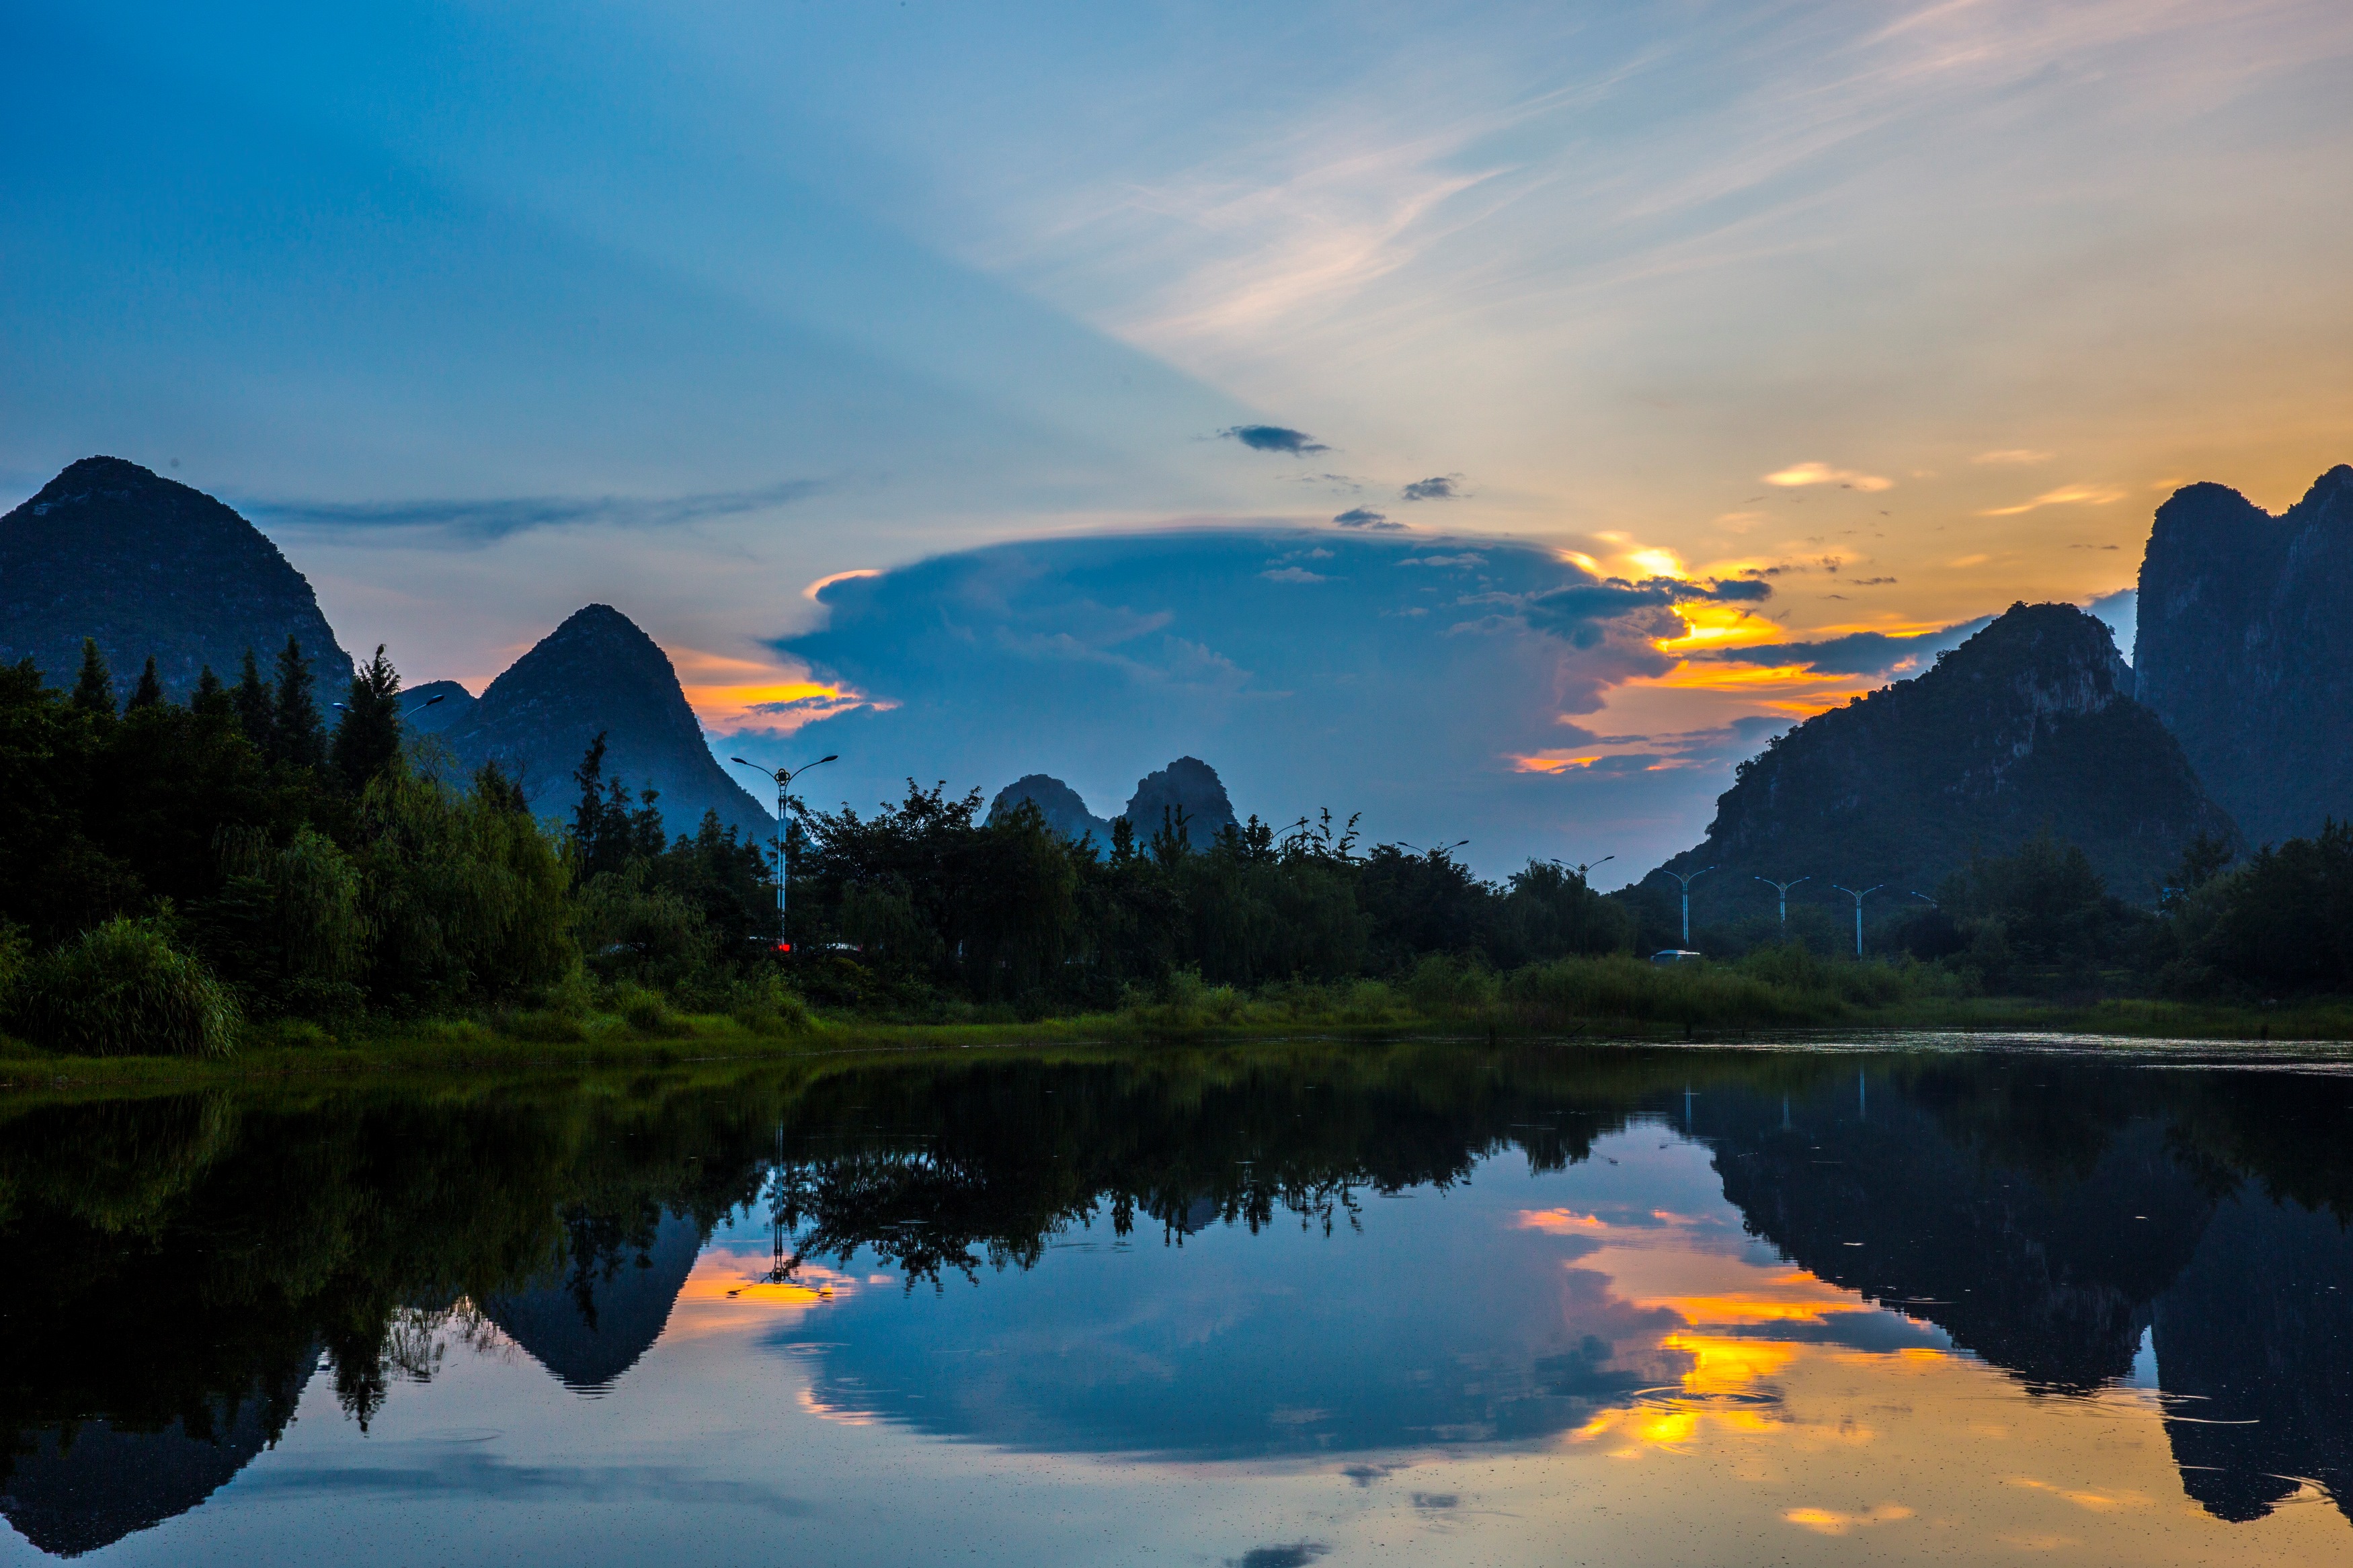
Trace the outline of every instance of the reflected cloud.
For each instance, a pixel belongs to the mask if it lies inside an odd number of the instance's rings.
[[[606,1502],[636,1499],[673,1506],[747,1509],[780,1517],[803,1518],[816,1511],[810,1504],[772,1489],[712,1478],[688,1467],[641,1465],[607,1466],[558,1466],[519,1463],[473,1447],[417,1440],[386,1447],[414,1456],[414,1462],[363,1465],[272,1465],[244,1477],[241,1487],[251,1493],[322,1497],[465,1496],[487,1500]]]

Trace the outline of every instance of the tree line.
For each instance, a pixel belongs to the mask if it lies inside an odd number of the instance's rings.
[[[249,652],[232,684],[206,670],[185,703],[165,697],[150,659],[125,701],[93,643],[70,689],[51,689],[30,660],[0,670],[0,1029],[62,1048],[226,1050],[242,1020],[341,1021],[597,1007],[650,1020],[675,1007],[775,1021],[800,1004],[934,1018],[989,1009],[1018,1017],[1121,1006],[1186,984],[1260,994],[1419,974],[1435,962],[1474,975],[1681,945],[1678,910],[1661,877],[1605,897],[1576,868],[1536,859],[1498,882],[1481,879],[1446,851],[1369,843],[1328,813],[1278,829],[1257,819],[1203,835],[1177,810],[1144,833],[1123,818],[1105,843],[1061,838],[1030,805],[984,818],[980,795],[917,785],[877,811],[793,812],[793,928],[778,931],[770,847],[705,815],[691,832],[672,833],[655,794],[611,775],[600,735],[575,769],[569,819],[551,820],[494,764],[461,773],[435,740],[403,724],[400,678],[379,647],[325,720],[310,659],[292,638],[266,668]],[[2353,827],[2337,825],[2239,860],[2211,839],[2189,847],[2158,910],[2132,908],[2108,892],[2081,848],[2042,836],[2006,855],[1979,856],[1940,883],[1935,901],[1881,917],[1867,933],[1873,958],[1930,969],[1959,987],[2010,994],[2135,992],[2240,999],[2343,992],[2353,971]],[[1694,931],[1710,955],[1852,954],[1851,926],[1801,907],[1787,930],[1761,921]]]

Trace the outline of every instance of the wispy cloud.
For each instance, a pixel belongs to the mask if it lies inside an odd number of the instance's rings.
[[[1327,451],[1331,448],[1301,430],[1273,425],[1247,425],[1229,427],[1218,432],[1218,437],[1232,439],[1253,450],[1299,456]]]
[[[1403,530],[1406,525],[1392,521],[1379,510],[1357,506],[1336,515],[1331,520],[1341,527],[1377,530]]]
[[[1406,484],[1400,491],[1401,499],[1408,501],[1458,499],[1462,493],[1461,474],[1431,477]]]
[[[1884,678],[1917,673],[1942,652],[1956,647],[1991,623],[1988,616],[1934,631],[1909,635],[1859,632],[1820,640],[1762,644],[1714,650],[1705,657],[1718,661],[1778,668],[1806,668],[1820,675]]]
[[[1978,454],[1970,459],[1974,464],[1992,466],[2031,466],[2051,461],[2056,455],[2050,451],[2022,448],[1991,450]]]
[[[2064,505],[2106,505],[2126,499],[2129,491],[2120,487],[2085,484],[2072,484],[2047,491],[2031,500],[2012,506],[1985,510],[1979,516],[2004,517],[2020,515],[2047,507]]]
[[[1894,481],[1886,478],[1860,471],[1836,468],[1819,461],[1806,461],[1761,476],[1763,482],[1780,488],[1799,488],[1823,485],[1870,491],[1881,491],[1892,488]]]
[[[564,497],[465,498],[349,502],[284,500],[245,500],[241,505],[250,514],[297,527],[361,530],[428,530],[457,542],[486,543],[541,529],[593,525],[642,529],[666,528],[768,510],[821,493],[825,487],[816,480],[791,480],[753,489],[689,494],[670,497]]]

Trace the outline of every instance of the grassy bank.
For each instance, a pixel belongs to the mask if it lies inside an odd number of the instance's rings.
[[[0,1039],[0,1090],[65,1084],[108,1089],[287,1077],[392,1072],[459,1073],[677,1067],[682,1064],[871,1053],[1317,1037],[1379,1039],[1406,1036],[1718,1040],[1786,1030],[2053,1032],[2120,1037],[2269,1041],[2353,1039],[2353,1002],[2238,1007],[2141,999],[2070,1001],[1969,995],[1932,966],[1829,963],[1788,952],[1732,963],[1658,967],[1624,956],[1565,960],[1504,974],[1443,960],[1428,960],[1400,982],[1272,985],[1252,993],[1205,985],[1187,974],[1115,1010],[1028,1020],[968,1008],[966,1017],[916,1019],[818,1016],[794,1005],[740,1008],[731,1015],[682,1012],[634,986],[570,996],[562,1006],[457,1019],[369,1023],[338,1031],[305,1022],[246,1027],[232,1052],[215,1057],[67,1054]]]

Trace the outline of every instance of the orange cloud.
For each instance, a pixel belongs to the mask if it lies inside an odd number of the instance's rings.
[[[739,658],[692,648],[670,648],[669,652],[689,702],[706,726],[723,731],[753,728],[792,731],[811,721],[868,701],[864,695],[841,685],[817,680],[807,668],[780,661]],[[761,710],[766,705],[801,702],[802,708],[784,714]]]
[[[1866,491],[1881,491],[1892,488],[1894,481],[1886,478],[1853,470],[1840,468],[1817,461],[1806,461],[1762,476],[1763,482],[1781,488],[1798,488],[1829,484]]]
[[[2126,499],[2128,491],[2119,487],[2080,484],[2071,484],[2046,492],[2027,501],[2013,506],[1987,510],[1978,515],[1989,517],[2004,517],[2019,515],[2045,507],[2059,505],[2104,505]]]
[[[838,572],[819,578],[807,584],[802,591],[803,597],[816,602],[824,589],[836,583],[847,580],[881,575],[881,569],[860,568]]]
[[[1516,773],[1556,774],[1577,769],[1588,769],[1600,759],[1599,754],[1576,755],[1547,752],[1542,752],[1533,754],[1514,754],[1508,756]]]

